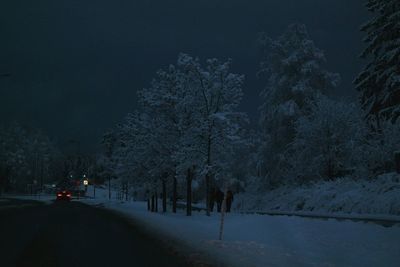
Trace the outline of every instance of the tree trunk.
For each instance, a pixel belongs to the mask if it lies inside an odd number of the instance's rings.
[[[206,174],[205,181],[206,179],[206,215],[209,216],[210,216],[210,178],[209,174]]]
[[[381,131],[381,126],[380,117],[377,112],[375,115],[377,126],[377,130],[380,131]]]
[[[176,175],[174,175],[173,180],[173,201],[172,206],[173,204],[172,210],[173,208],[173,213],[176,213],[177,209],[177,182]]]
[[[394,156],[395,158],[395,165],[396,171],[399,175],[400,173],[400,151],[396,151]]]
[[[167,198],[166,185],[166,181],[164,178],[162,181],[162,189],[163,193],[162,191],[163,205],[163,212],[167,212]]]
[[[150,211],[151,211],[151,208],[150,199],[148,196],[147,201],[147,210]]]
[[[155,211],[158,212],[158,193],[159,192],[155,191]]]
[[[3,172],[1,168],[0,171],[0,197],[2,196],[3,188],[3,182],[5,179],[3,177]]]
[[[109,196],[109,200],[111,200],[111,178],[109,175],[108,182]]]
[[[41,158],[41,164],[40,179],[40,191],[42,195],[43,193],[43,184],[44,176],[43,178],[44,174],[44,167],[43,158]]]
[[[125,200],[128,201],[129,186],[128,181],[125,185]]]
[[[190,168],[189,168],[187,172],[187,176],[186,181],[187,179],[187,197],[186,210],[186,214],[187,216],[191,216],[192,214],[192,174]]]
[[[210,200],[209,196],[210,190],[210,180],[209,169],[205,177],[206,191],[206,215],[209,216],[210,216]],[[208,167],[210,166],[211,162],[211,135],[210,133],[208,137],[207,152],[207,163]]]
[[[223,234],[224,223],[226,208],[226,206],[227,192],[228,191],[226,187],[225,189],[224,198],[222,203],[221,212],[220,230],[219,233],[219,240],[221,240],[222,242]]]
[[[155,198],[154,193],[151,198],[151,212],[154,212],[155,210]]]

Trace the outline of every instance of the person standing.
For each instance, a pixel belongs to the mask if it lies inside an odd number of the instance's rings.
[[[217,208],[217,212],[221,212],[221,209],[224,198],[224,194],[219,188],[217,189],[216,190],[216,196]]]
[[[210,191],[209,198],[209,204],[210,212],[213,212],[214,207],[216,199],[216,194],[217,190],[214,186]]]
[[[231,207],[233,200],[233,192],[230,190],[227,191],[226,202],[226,212],[230,212],[231,211]]]

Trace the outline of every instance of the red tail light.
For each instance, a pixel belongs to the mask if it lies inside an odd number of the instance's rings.
[[[63,195],[61,194],[57,194],[58,197],[61,197]]]

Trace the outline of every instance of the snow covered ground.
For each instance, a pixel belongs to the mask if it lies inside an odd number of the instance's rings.
[[[263,194],[245,193],[236,196],[234,204],[236,210],[247,211],[269,211],[292,212],[303,212],[319,214],[331,214],[342,215],[347,214],[356,215],[391,216],[400,216],[400,174],[390,173],[388,174],[379,176],[375,179],[369,180],[356,180],[349,178],[344,178],[333,181],[323,181],[310,185],[282,187],[272,191]]]
[[[179,253],[191,253],[190,257],[201,265],[207,263],[216,263],[220,266],[238,267],[265,266],[381,266],[390,267],[399,266],[400,258],[400,224],[396,224],[389,227],[371,223],[344,221],[340,221],[333,219],[314,219],[291,216],[275,216],[235,213],[227,214],[225,219],[223,241],[218,240],[220,221],[220,214],[213,213],[209,218],[202,212],[194,212],[192,217],[186,217],[184,211],[180,210],[177,214],[167,213],[149,213],[145,202],[123,202],[115,200],[108,201],[108,191],[104,189],[97,189],[95,199],[84,199],[78,200],[91,205],[101,205],[108,209],[119,212],[141,224],[169,245],[175,247]],[[43,197],[42,201],[51,201]],[[87,191],[92,193],[92,187]]]
[[[156,233],[164,239],[172,240],[171,245],[177,245],[182,244],[191,251],[197,251],[192,255],[194,259],[209,258],[214,259],[226,266],[344,266],[399,266],[400,258],[400,225],[395,225],[391,227],[384,227],[380,225],[360,222],[315,219],[296,217],[280,216],[253,215],[234,213],[228,214],[225,220],[223,241],[218,241],[218,236],[220,224],[220,214],[213,213],[209,218],[202,212],[194,212],[192,217],[185,216],[184,211],[180,211],[176,214],[148,213],[145,202],[120,202],[97,198],[81,200],[85,203],[95,205],[102,203],[106,208],[120,212],[140,222],[151,231]]]
[[[12,198],[30,200],[34,200],[43,202],[47,204],[49,204],[56,200],[56,196],[52,194],[47,194],[39,195],[41,194],[35,195],[19,195],[11,194],[7,194],[3,196],[7,198]],[[7,199],[0,199],[0,201],[7,201]]]

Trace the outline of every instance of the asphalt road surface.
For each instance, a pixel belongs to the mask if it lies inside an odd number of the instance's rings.
[[[88,206],[78,202],[64,202],[47,205],[32,201],[3,200],[0,205],[0,267],[14,266],[33,267],[39,266],[44,267],[52,266],[84,267],[99,266],[121,267],[129,266],[142,267],[151,266],[164,267],[171,266],[175,267],[192,265],[182,257],[171,249],[165,247],[157,240],[151,237],[133,222],[117,214],[101,209]]]

